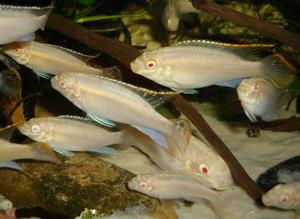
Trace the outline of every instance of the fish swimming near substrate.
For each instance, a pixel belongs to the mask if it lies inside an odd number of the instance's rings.
[[[34,37],[34,32],[39,29],[43,30],[49,15],[53,7],[53,3],[49,6],[45,7],[34,7],[20,6],[6,5],[0,4],[0,30],[1,28],[0,44],[4,44],[17,41],[31,41]]]
[[[111,125],[111,121],[121,123],[129,124],[137,128],[150,136],[157,141],[159,145],[165,147],[167,144],[164,137],[162,137],[161,132],[176,139],[176,142],[181,143],[188,142],[190,134],[189,124],[185,120],[171,121],[167,119],[156,111],[153,107],[157,106],[167,99],[177,94],[173,92],[160,92],[152,91],[134,86],[123,82],[100,76],[74,72],[63,73],[52,78],[51,83],[52,87],[58,91],[79,108],[88,114],[88,116],[98,122]]]
[[[53,162],[57,161],[57,158],[55,154],[47,145],[38,143],[28,144],[20,144],[12,143],[7,140],[3,139],[0,139],[0,167],[4,167],[11,168],[19,170],[21,170],[21,167],[12,160],[25,159],[31,159],[45,161]]]
[[[263,78],[250,78],[248,79],[244,79],[240,84],[237,89],[238,96],[243,107],[245,113],[249,119],[253,122],[258,122],[258,118],[260,118],[264,121],[272,121],[278,118],[278,114],[283,102],[283,98],[285,90],[277,87],[274,83],[267,79]]]
[[[85,62],[89,59],[94,58],[91,56],[85,55],[65,48],[54,45],[42,43],[35,41],[30,41],[32,42],[12,43],[4,46],[3,49],[4,53],[8,55],[20,64],[24,65],[29,68],[33,70],[36,74],[44,78],[50,79],[51,75],[56,75],[63,72],[69,72],[76,71],[83,72],[89,74],[102,74],[106,71],[112,69],[110,68],[101,69],[90,66]]]
[[[164,47],[151,51],[147,51],[131,62],[130,66],[132,71],[169,88],[183,92],[192,93],[188,90],[215,85],[236,87],[243,78],[285,73],[290,73],[290,68],[270,55],[265,57],[267,50],[273,48],[273,45],[263,44],[252,44],[244,45],[221,43],[203,40],[187,41],[179,42],[176,46]]]

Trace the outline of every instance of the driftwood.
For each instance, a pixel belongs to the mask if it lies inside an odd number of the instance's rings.
[[[264,130],[279,131],[289,131],[287,132],[294,131],[300,131],[300,118],[298,117],[293,116],[293,117],[286,119],[282,119],[271,122],[262,122],[257,124],[259,128]]]
[[[291,46],[297,49],[300,49],[300,36],[296,34],[286,30],[278,25],[272,24],[266,21],[260,20],[244,14],[228,7],[217,4],[207,0],[192,0],[193,5],[196,9],[205,11],[215,16],[220,17],[224,19],[232,22],[238,25],[243,26],[256,31],[262,34],[278,40],[283,43]]]
[[[59,164],[42,163],[38,162],[32,163],[23,161],[22,166],[27,173],[22,173],[17,171],[1,169],[0,192],[2,194],[12,201],[16,207],[41,207],[49,212],[65,215],[69,218],[73,218],[79,215],[84,208],[97,209],[100,214],[109,215],[114,211],[123,211],[128,208],[144,205],[146,212],[161,208],[158,200],[128,190],[126,186],[128,181],[135,175],[100,159],[98,155],[91,155],[83,153],[79,153],[71,158],[64,160]]]
[[[90,47],[110,55],[126,67],[129,68],[130,62],[142,53],[133,47],[117,41],[92,32],[85,28],[76,24],[69,20],[57,14],[51,14],[47,23],[47,27],[57,31]],[[209,126],[200,113],[195,110],[182,96],[177,96],[172,102],[176,107],[186,115],[206,138],[208,141],[216,150],[225,161],[230,168],[235,182],[240,186],[255,200],[259,200],[262,194],[261,188],[250,178],[237,160],[226,146]],[[129,72],[126,76],[127,78],[131,78],[131,81],[144,81],[144,85],[150,86],[154,83],[150,81]]]

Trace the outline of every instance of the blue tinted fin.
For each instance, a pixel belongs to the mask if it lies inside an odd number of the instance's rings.
[[[22,169],[16,162],[12,161],[6,161],[8,162],[4,162],[0,163],[0,169],[1,167],[4,168],[8,168],[17,170],[22,171]]]
[[[88,117],[98,123],[108,127],[116,127],[116,124],[111,121],[104,118],[98,117],[91,114],[87,114],[87,118]]]
[[[51,75],[47,73],[37,71],[33,71],[40,77],[48,80],[51,79]]]
[[[60,154],[65,156],[70,157],[75,155],[76,154],[70,151],[58,148],[53,148],[53,150]]]
[[[35,33],[31,33],[33,34],[26,35],[22,37],[19,39],[17,40],[20,41],[31,41],[35,39]]]
[[[94,152],[96,153],[109,155],[113,156],[117,155],[117,151],[114,149],[110,147],[98,147],[100,148],[95,148],[89,149],[86,151]]]
[[[229,81],[221,82],[220,82],[215,85],[229,87],[235,88],[238,87],[238,86],[244,78],[240,78],[242,79],[237,79]]]
[[[159,132],[159,131],[144,127],[136,126],[132,126],[134,127],[143,133],[147,135],[159,145],[164,148],[167,149],[168,149],[168,144],[163,133]]]

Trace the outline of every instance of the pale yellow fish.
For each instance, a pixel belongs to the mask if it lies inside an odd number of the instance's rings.
[[[264,121],[272,121],[278,118],[279,110],[283,103],[283,99],[284,89],[278,88],[276,84],[268,79],[262,78],[250,78],[248,79],[244,79],[240,84],[237,89],[238,96],[243,107],[245,113],[249,119],[253,122],[257,122],[259,117]]]
[[[64,72],[76,71],[83,72],[89,74],[99,74],[103,73],[104,69],[95,68],[87,64],[83,59],[92,58],[85,55],[60,47],[54,45],[41,43],[36,41],[30,41],[32,42],[17,43],[13,43],[3,47],[4,53],[8,55],[20,64],[24,65],[32,70],[38,74],[48,74],[55,75]]]
[[[233,181],[230,170],[222,158],[214,151],[194,136],[191,136],[189,144],[186,146],[184,151],[175,144],[172,140],[168,139],[168,151],[158,146],[151,138],[132,127],[123,125],[121,129],[126,135],[127,144],[131,144],[148,155],[153,162],[164,171],[189,175],[194,177],[203,183],[205,186],[219,190],[224,190],[230,187]]]
[[[262,202],[267,206],[271,206],[283,209],[300,209],[300,181],[295,181],[297,182],[293,182],[285,184],[279,184],[270,190],[265,194],[264,194],[262,198]]]
[[[199,13],[199,11],[193,7],[192,2],[188,0],[169,0],[164,9],[162,16],[162,22],[165,28],[170,31],[176,31],[178,30],[180,21],[183,16],[188,13]]]
[[[290,73],[290,69],[282,63],[274,59],[272,55],[263,58],[267,49],[273,48],[273,45],[254,44],[246,45],[230,44],[201,40],[195,40],[191,41],[184,41],[179,43],[175,46],[168,47],[164,47],[154,50],[145,52],[134,60],[130,65],[132,71],[160,84],[175,90],[182,91],[189,89],[199,88],[217,84],[218,85],[235,87],[242,78],[276,74]]]
[[[17,127],[21,133],[38,142],[42,142],[47,144],[57,151],[66,155],[72,155],[71,151],[88,151],[100,153],[107,153],[111,154],[115,151],[104,146],[119,144],[123,142],[124,134],[120,131],[110,131],[104,128],[89,122],[84,118],[73,116],[63,116],[61,117],[51,117],[33,118]]]
[[[3,139],[0,139],[0,167],[8,167],[18,169],[20,169],[17,165],[10,161],[22,159],[30,159],[46,161],[53,162],[57,160],[55,153],[46,145],[44,144],[20,144],[12,143],[7,140]]]
[[[53,7],[53,5],[46,7],[29,7],[6,5],[0,5],[0,30],[1,28],[0,44],[4,44],[16,41],[28,41],[34,39],[34,32],[39,29],[43,30],[49,14]]]
[[[184,122],[179,123],[170,121],[160,114],[153,108],[153,104],[159,104],[162,99],[167,98],[176,94],[172,92],[157,92],[148,90],[108,78],[103,77],[96,75],[91,75],[75,72],[69,72],[67,73],[63,73],[52,78],[51,83],[52,87],[58,91],[78,107],[87,113],[91,117],[98,121],[103,120],[103,119],[121,123],[129,124],[138,128],[160,142],[159,145],[167,145],[160,133],[164,133],[175,138],[177,141],[188,141],[189,132],[188,127]],[[149,101],[152,101],[152,105],[148,102],[143,98],[148,98]]]

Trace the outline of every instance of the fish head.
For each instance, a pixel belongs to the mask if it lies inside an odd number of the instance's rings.
[[[176,9],[174,2],[170,1],[172,2],[167,3],[167,4],[164,9],[164,11],[162,15],[162,23],[166,30],[167,29],[169,31],[177,31],[179,26],[180,18]]]
[[[76,76],[79,74],[71,72],[65,72],[67,73],[62,73],[53,77],[51,80],[51,86],[59,92],[69,100],[73,103],[80,108],[82,108],[82,105],[80,101],[80,91],[79,87],[80,85],[80,81],[78,77]]]
[[[33,118],[18,126],[19,131],[24,135],[38,142],[48,142],[48,141],[51,137],[51,130],[52,130],[50,125],[46,123],[44,119],[40,118]]]
[[[192,135],[189,146],[186,149],[184,157],[185,157],[184,169],[185,173],[193,174],[197,178],[209,187],[219,190],[224,190],[231,185],[233,181],[230,170],[222,158],[218,154],[203,143],[198,139]]]
[[[247,79],[244,79],[240,84],[237,89],[237,92],[240,100],[242,104],[258,104],[261,100],[263,93],[263,87],[262,80],[264,79],[258,78],[251,78]]]
[[[148,175],[139,175],[131,179],[128,183],[128,187],[130,190],[134,190],[142,193],[150,195],[153,194],[155,187],[154,189],[153,177],[152,177]]]
[[[156,49],[158,50],[148,51],[144,52],[144,53],[131,62],[130,65],[131,69],[134,73],[139,74],[151,80],[164,85],[166,82],[170,80],[170,76],[171,70],[170,66],[164,65],[163,62],[164,55],[161,53],[162,49]]]
[[[296,191],[296,185],[295,183],[291,183],[289,184],[279,184],[274,187],[265,194],[264,194],[262,198],[262,202],[267,206],[271,206],[283,209],[294,209],[297,207],[299,207],[300,203],[299,197],[300,197],[299,191],[300,190]]]
[[[31,43],[25,42],[19,42],[15,43],[11,43],[4,46],[3,47],[3,52],[10,57],[20,64],[25,65],[29,63],[30,61],[30,55],[29,44]]]

